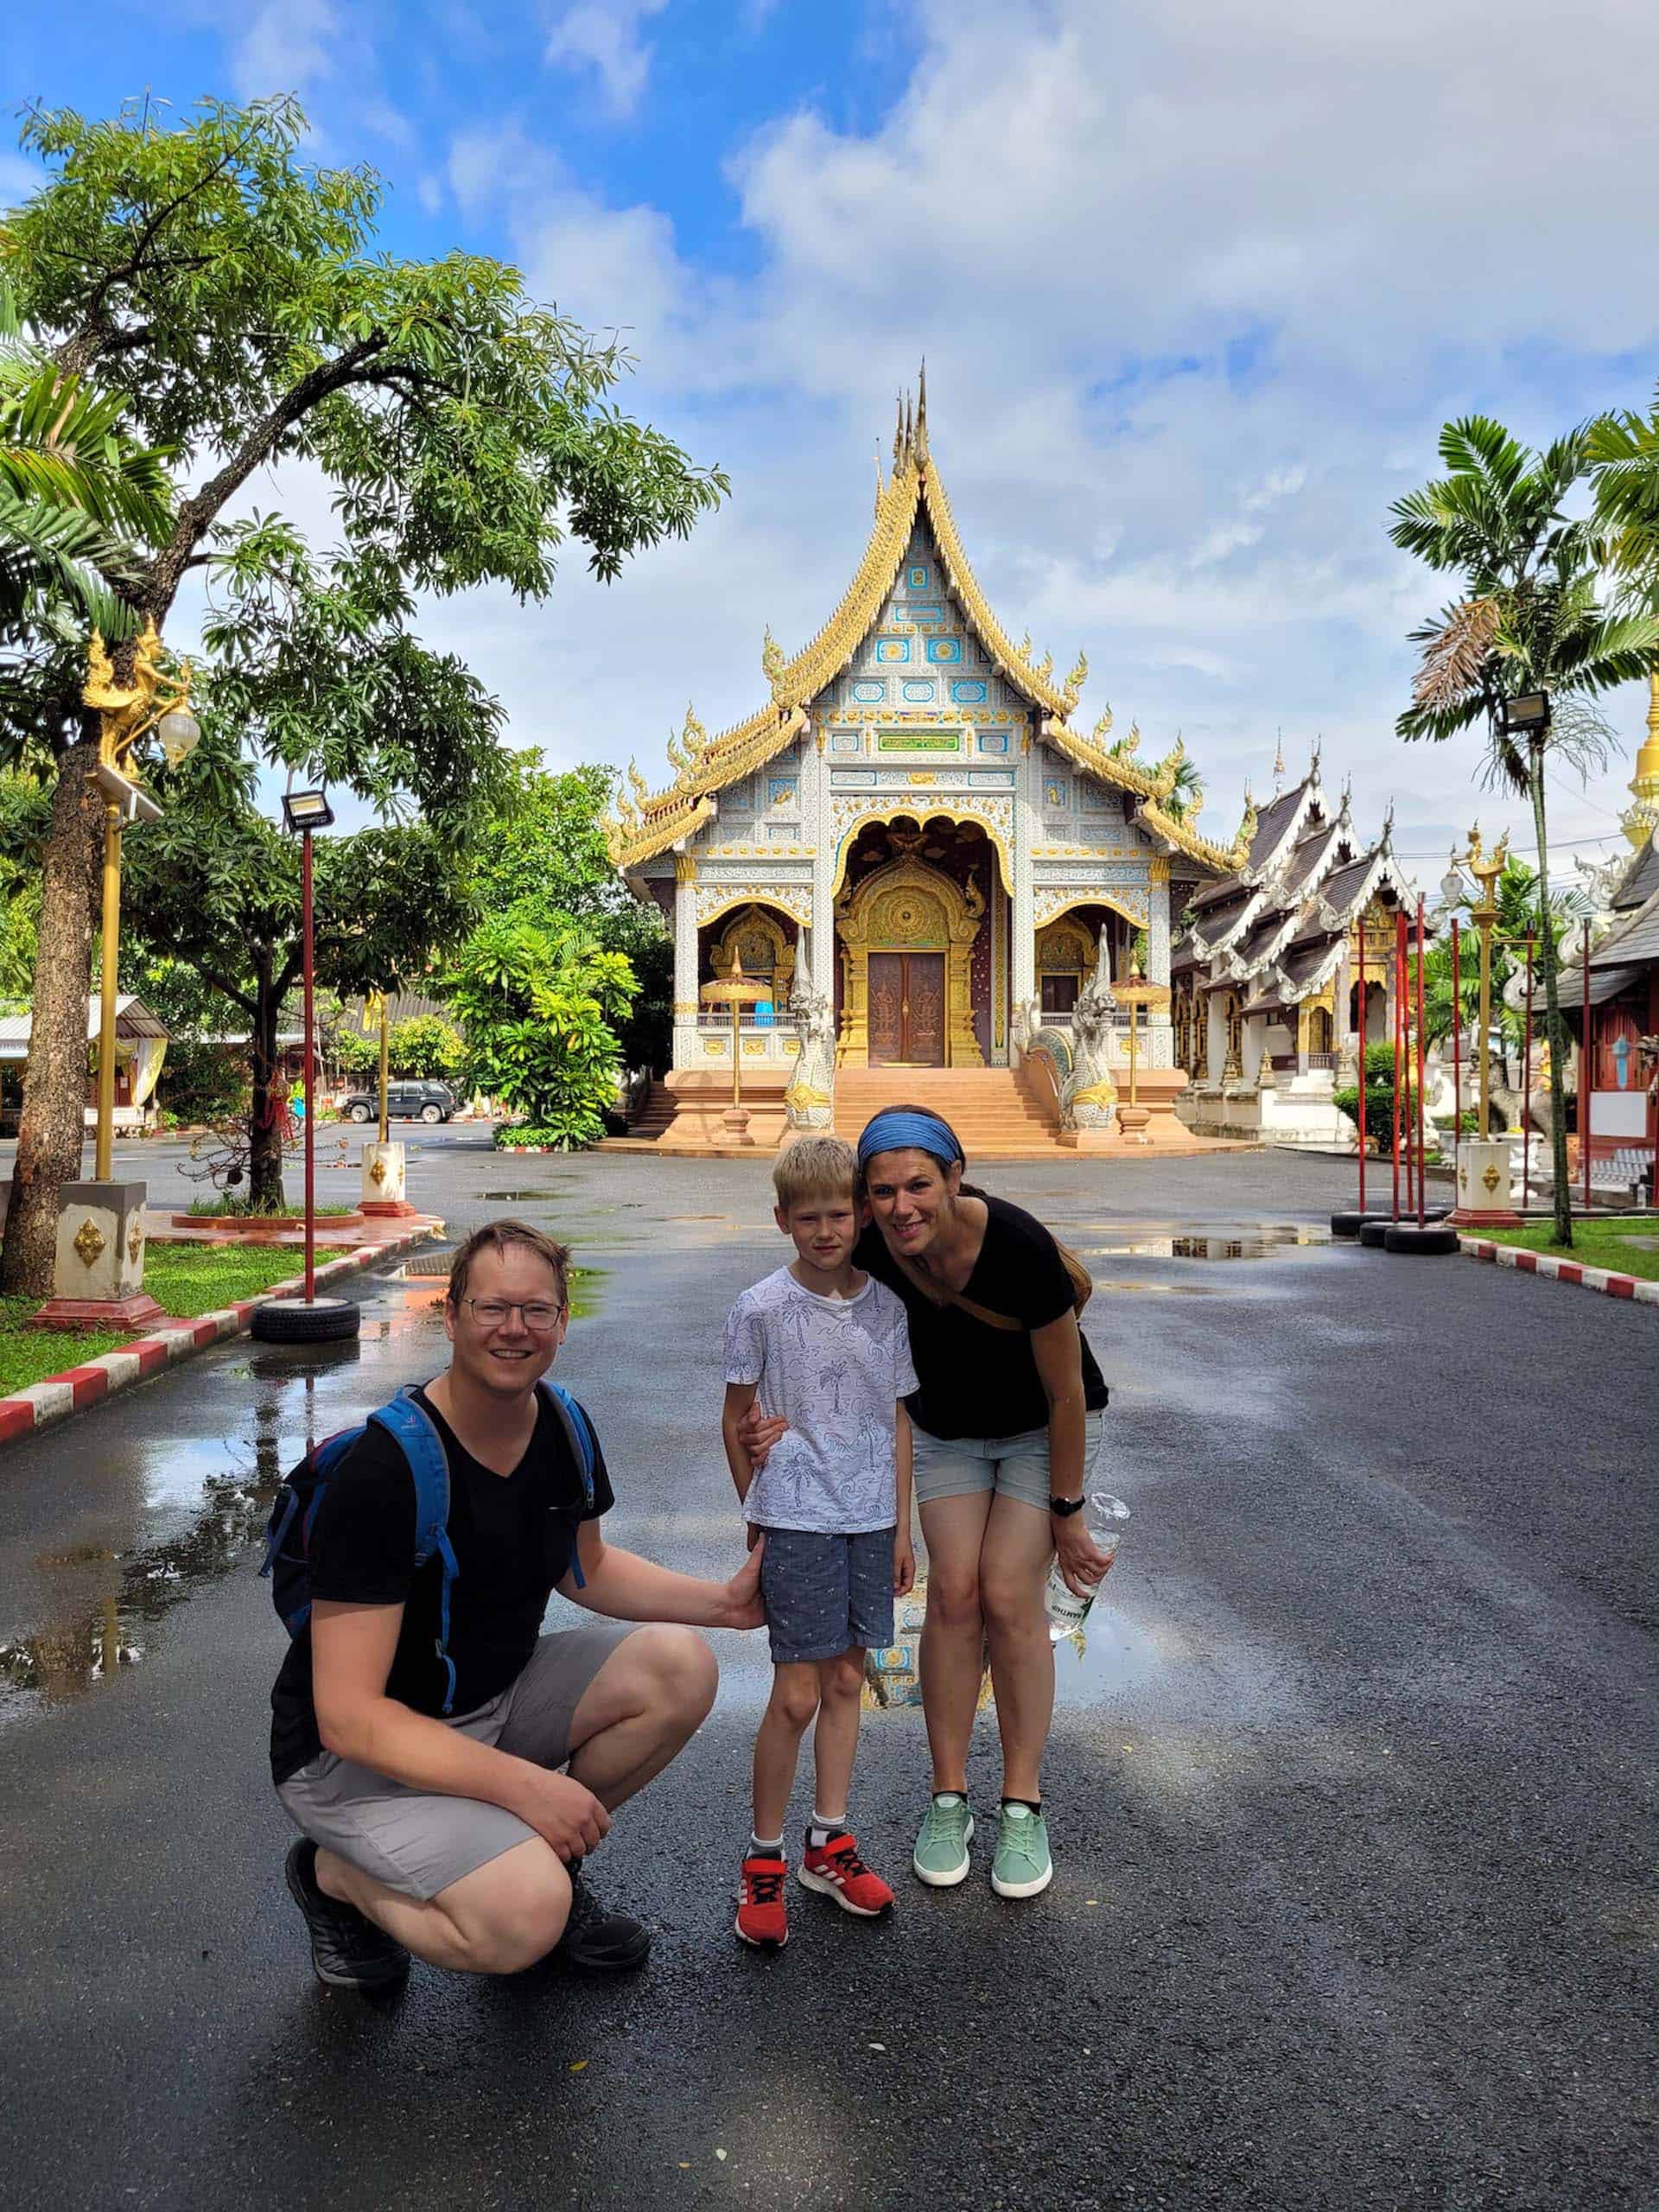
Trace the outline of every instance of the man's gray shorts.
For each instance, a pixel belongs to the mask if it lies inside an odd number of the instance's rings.
[[[893,1527],[850,1535],[767,1528],[760,1580],[774,1664],[799,1663],[830,1658],[851,1648],[880,1649],[893,1642]]]
[[[302,1832],[388,1887],[423,1902],[537,1833],[516,1816],[492,1802],[418,1791],[325,1751],[276,1789],[283,1805]],[[542,1636],[524,1669],[506,1690],[471,1713],[445,1721],[459,1732],[550,1769],[562,1766],[570,1755],[570,1731],[576,1706],[599,1671],[637,1624],[605,1622]]]

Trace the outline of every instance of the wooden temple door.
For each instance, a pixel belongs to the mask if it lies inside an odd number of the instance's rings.
[[[923,953],[872,951],[868,957],[868,1064],[943,1066],[945,1063],[946,1023],[945,955],[942,952]]]

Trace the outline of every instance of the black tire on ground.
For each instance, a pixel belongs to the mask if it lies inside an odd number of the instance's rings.
[[[429,1124],[435,1124],[442,1122],[445,1118],[442,1109],[435,1103],[429,1103],[421,1109],[420,1118],[422,1122]]]
[[[359,1105],[349,1109],[350,1119],[355,1123],[360,1124],[366,1123],[371,1118],[370,1111],[365,1106]]]
[[[359,1335],[361,1308],[353,1301],[331,1298],[319,1299],[308,1306],[301,1298],[264,1300],[255,1306],[250,1323],[251,1336],[263,1342],[285,1344],[311,1344],[350,1340]]]
[[[1358,1243],[1368,1249],[1382,1249],[1386,1230],[1393,1224],[1389,1217],[1368,1217],[1360,1226],[1358,1232]]]
[[[1332,1236],[1343,1238],[1357,1238],[1363,1224],[1368,1221],[1392,1218],[1368,1209],[1363,1212],[1356,1209],[1334,1211],[1329,1218]]]
[[[1458,1253],[1459,1247],[1459,1233],[1448,1222],[1429,1222],[1421,1229],[1415,1222],[1391,1224],[1385,1234],[1384,1247],[1390,1253],[1421,1255],[1442,1255]]]

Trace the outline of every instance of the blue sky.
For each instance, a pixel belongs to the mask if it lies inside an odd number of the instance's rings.
[[[895,389],[928,354],[934,449],[978,572],[1012,631],[1093,670],[1081,718],[1110,705],[1160,750],[1179,728],[1206,773],[1211,834],[1231,831],[1247,779],[1263,792],[1280,731],[1293,770],[1320,733],[1327,775],[1351,773],[1365,817],[1396,800],[1400,844],[1431,885],[1453,835],[1505,808],[1474,790],[1475,747],[1402,749],[1390,734],[1412,664],[1405,634],[1440,594],[1386,543],[1388,503],[1431,472],[1440,421],[1479,409],[1537,438],[1606,405],[1645,405],[1659,372],[1659,291],[1649,219],[1659,14],[1636,0],[1581,0],[1570,18],[1555,0],[1399,0],[1385,11],[1332,0],[556,0],[522,8],[350,0],[78,9],[73,42],[33,10],[0,31],[0,92],[103,111],[147,89],[181,107],[200,93],[300,90],[315,125],[317,157],[381,171],[387,246],[424,256],[458,244],[514,257],[540,295],[595,328],[622,327],[639,361],[624,397],[733,477],[732,501],[690,544],[652,555],[603,590],[573,560],[543,608],[482,595],[429,610],[427,634],[464,652],[553,763],[637,756],[653,784],[689,696],[712,730],[758,703],[762,626],[791,645],[819,626],[857,560]],[[1612,833],[1646,699],[1612,702],[1627,752],[1582,792],[1569,779],[1552,794],[1554,835],[1573,843]],[[257,489],[327,535],[319,486],[289,477]],[[27,189],[26,166],[0,153],[0,193]]]

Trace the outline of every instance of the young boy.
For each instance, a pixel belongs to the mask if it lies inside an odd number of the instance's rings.
[[[831,1136],[805,1136],[785,1150],[774,1167],[775,1221],[795,1245],[796,1259],[741,1295],[727,1321],[722,1434],[728,1458],[753,1543],[765,1535],[760,1584],[769,1624],[775,1681],[753,1755],[753,1829],[742,1866],[736,1935],[747,1944],[775,1949],[787,1942],[784,1826],[803,1732],[815,1713],[815,1796],[798,1879],[857,1916],[878,1917],[894,1902],[890,1886],[863,1865],[847,1823],[848,1796],[856,1748],[865,1649],[892,1643],[894,1595],[908,1592],[915,1575],[911,1535],[912,1434],[901,1400],[916,1389],[904,1306],[891,1291],[854,1267],[851,1255],[868,1211],[855,1199],[856,1158],[850,1145]],[[759,1395],[765,1412],[790,1424],[757,1472],[738,1434],[740,1422]]]

